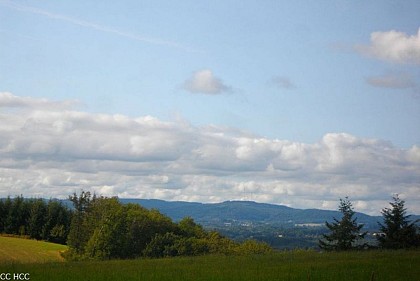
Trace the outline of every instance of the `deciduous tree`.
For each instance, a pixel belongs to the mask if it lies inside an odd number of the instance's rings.
[[[79,196],[75,193],[71,196],[69,196],[69,200],[72,201],[74,207],[74,211],[71,222],[69,234],[67,238],[67,243],[72,250],[78,254],[82,254],[91,234],[91,228],[88,224],[86,219],[86,215],[89,211],[91,204],[96,198],[92,198],[91,193],[82,191]]]

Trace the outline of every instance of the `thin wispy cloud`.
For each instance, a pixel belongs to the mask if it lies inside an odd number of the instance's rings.
[[[406,73],[392,73],[388,74],[379,76],[371,76],[366,78],[366,82],[370,85],[374,87],[386,88],[393,89],[415,89],[417,86],[411,75],[410,75]]]
[[[173,41],[165,40],[157,38],[153,38],[142,36],[138,34],[116,29],[112,27],[107,26],[84,20],[77,18],[55,13],[50,12],[45,10],[34,7],[18,4],[10,1],[6,1],[0,0],[0,4],[8,7],[12,9],[33,14],[36,14],[48,18],[76,25],[106,33],[112,34],[129,39],[140,41],[146,43],[156,45],[160,45],[180,49],[184,51],[191,52],[198,52],[197,50]]]
[[[8,92],[0,92],[0,108],[4,107],[15,108],[28,108],[34,110],[38,109],[39,110],[45,109],[54,110],[60,110],[71,109],[80,103],[76,100],[68,100],[63,102],[57,101],[51,101],[46,99],[42,99],[29,97],[19,97],[12,94]]]
[[[292,89],[296,87],[292,81],[287,77],[283,76],[273,76],[269,82],[269,83],[278,87],[282,89]]]

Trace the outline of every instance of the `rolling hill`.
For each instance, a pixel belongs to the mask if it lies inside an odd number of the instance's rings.
[[[293,227],[297,225],[308,224],[323,224],[327,221],[331,221],[333,217],[340,218],[342,214],[337,211],[313,209],[297,209],[285,206],[247,201],[228,201],[220,203],[213,203],[209,204],[203,203],[175,201],[168,201],[152,199],[119,199],[124,203],[132,203],[139,204],[149,209],[154,208],[167,215],[176,221],[188,216],[192,217],[195,221],[205,226],[223,224],[235,222],[252,223],[263,224],[277,226],[288,226]],[[364,223],[366,228],[377,228],[377,222],[383,221],[381,216],[371,216],[361,213],[355,213],[359,223]]]
[[[55,262],[59,262],[64,261],[63,257],[60,254],[61,251],[65,251],[68,247],[63,245],[40,241],[25,239],[21,238],[0,236],[0,264],[5,263],[34,263]]]

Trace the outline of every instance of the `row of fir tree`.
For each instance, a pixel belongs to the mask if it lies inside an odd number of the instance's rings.
[[[405,207],[405,201],[395,195],[390,203],[391,207],[382,209],[383,222],[378,224],[380,232],[375,233],[378,244],[373,248],[397,249],[402,249],[420,247],[420,233],[419,220],[411,221],[409,219],[410,215],[407,215],[407,210]],[[324,250],[332,250],[339,251],[357,249],[363,249],[372,248],[373,246],[362,242],[368,232],[362,232],[363,224],[357,223],[357,218],[354,217],[355,213],[354,209],[350,200],[346,197],[345,199],[340,199],[339,210],[342,214],[341,221],[335,218],[332,223],[326,222],[326,226],[329,230],[329,234],[324,234],[322,239],[319,240],[319,247]]]

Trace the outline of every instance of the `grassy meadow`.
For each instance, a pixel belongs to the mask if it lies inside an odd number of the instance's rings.
[[[54,244],[14,238],[1,237],[0,244],[0,273],[5,272],[17,273],[24,272],[30,273],[31,280],[54,280],[58,281],[83,280],[87,281],[104,280],[154,280],[158,281],[197,280],[321,280],[326,281],[330,280],[349,281],[365,280],[398,281],[420,281],[420,251],[380,251],[323,253],[312,251],[291,251],[275,252],[271,254],[251,256],[211,256],[153,259],[97,261],[62,262],[61,258],[57,258],[58,253],[66,247]]]
[[[59,252],[67,250],[67,246],[51,243],[27,239],[24,239],[13,237],[0,236],[0,264],[15,263],[44,263],[49,262],[64,261]]]

